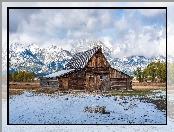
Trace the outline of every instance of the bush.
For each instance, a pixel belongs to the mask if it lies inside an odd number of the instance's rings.
[[[110,112],[108,112],[104,109],[106,109],[106,106],[97,106],[93,108],[91,107],[86,106],[86,108],[85,106],[83,111],[85,112],[94,113],[108,114],[110,114]]]
[[[101,111],[101,114],[105,114],[106,112],[105,107],[102,106],[101,109],[100,113]]]

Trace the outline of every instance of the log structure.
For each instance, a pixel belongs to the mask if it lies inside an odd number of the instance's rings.
[[[65,70],[60,71],[56,73],[51,74],[44,77],[40,78],[40,85],[44,90],[44,88],[51,89],[51,87],[54,89],[67,91],[69,90],[73,90],[94,91],[99,91],[120,90],[131,90],[132,88],[132,77],[121,72],[111,67],[109,63],[106,59],[102,52],[102,51],[101,47],[96,47],[92,49],[84,52],[80,52],[74,55],[70,60],[65,66]]]

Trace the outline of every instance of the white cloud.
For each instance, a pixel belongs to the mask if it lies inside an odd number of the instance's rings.
[[[112,38],[108,36],[103,36],[105,37],[101,37],[100,39],[108,48],[112,48],[113,47],[112,42]]]
[[[165,29],[163,28],[154,28],[154,25],[150,26],[145,26],[140,29],[136,29],[134,30],[132,29],[124,32],[124,35],[117,40],[117,42],[114,47],[115,47],[114,54],[111,54],[115,57],[119,57],[135,55],[142,55],[149,58],[153,56],[160,55],[166,55],[166,45],[165,40],[166,42],[164,31],[165,33]]]
[[[119,57],[134,55],[143,55],[146,57],[150,57],[152,56],[161,54],[165,56],[166,48],[166,43],[164,43],[166,39],[165,29],[165,25],[159,26],[159,24],[157,22],[158,19],[156,17],[154,20],[150,18],[146,18],[145,23],[144,22],[142,18],[138,13],[139,10],[132,10],[134,11],[128,10],[123,10],[124,15],[123,15],[121,19],[116,21],[115,23],[115,27],[117,31],[116,36],[115,50],[115,54],[112,56]],[[158,14],[157,10],[153,15]],[[148,21],[150,21],[154,22],[149,24]],[[163,20],[164,22],[166,21],[164,20]]]
[[[149,17],[149,16],[152,17],[158,15],[162,13],[165,13],[166,10],[164,9],[150,9],[152,10],[144,9],[140,9],[141,14],[142,14]]]
[[[116,29],[120,31],[124,31],[128,29],[129,27],[128,22],[124,16],[121,18],[121,19],[115,22]]]
[[[161,53],[164,48],[163,44],[165,40],[165,30],[159,27],[152,30],[152,25],[149,25],[149,29],[141,29],[148,25],[144,26],[139,15],[136,15],[136,11],[130,10],[124,10],[122,19],[114,19],[114,14],[113,10],[78,10],[72,10],[71,12],[68,10],[51,10],[42,10],[35,13],[33,12],[28,14],[29,19],[24,18],[20,20],[20,30],[15,34],[10,34],[11,42],[16,42],[30,44],[35,43],[42,47],[52,43],[56,44],[60,46],[68,45],[71,47],[69,43],[75,42],[80,39],[99,39],[104,41],[109,46],[120,50],[122,54],[135,54],[141,52],[141,45],[149,43],[149,44],[158,43],[157,50],[153,51],[153,50],[149,48],[149,53],[145,52],[145,49],[142,50],[142,53],[146,55],[153,54],[154,52]],[[98,3],[74,3],[68,4],[67,2],[67,6],[80,6],[82,5],[87,6],[91,6],[95,5],[99,6],[108,6],[123,5],[120,3],[101,3],[98,5]],[[150,10],[147,11],[141,10],[140,13],[146,16],[156,16],[164,11]],[[53,6],[52,3],[35,3],[35,5],[40,6]],[[103,29],[114,29],[116,31],[107,33],[108,30]],[[149,35],[148,37],[144,37],[149,40],[142,39],[138,36],[143,36]],[[57,4],[64,7],[65,3],[55,3],[54,6]],[[168,39],[168,44],[173,41],[171,34],[171,39]],[[135,3],[134,2],[135,6],[140,6],[140,3]],[[28,5],[27,3],[19,5],[20,6]],[[157,41],[158,36],[162,40]],[[146,5],[150,5],[150,3],[143,3]],[[125,5],[127,6],[131,5],[131,3]],[[172,13],[171,7],[169,13]],[[173,34],[172,31],[173,29],[169,32]],[[70,47],[66,46],[67,50]],[[5,34],[4,36],[4,43],[5,41]],[[20,12],[24,14],[26,12]],[[5,30],[4,23],[3,26]],[[143,48],[147,48],[144,46]]]
[[[101,22],[103,26],[102,28],[108,28],[113,26],[113,20],[111,15],[107,12],[105,12],[101,17]]]
[[[71,33],[68,32],[68,35],[70,35],[74,38],[79,39],[83,39],[91,37],[92,35],[93,34],[88,32],[82,31],[73,31],[73,33],[69,32]],[[96,35],[93,36],[94,38],[95,36]]]

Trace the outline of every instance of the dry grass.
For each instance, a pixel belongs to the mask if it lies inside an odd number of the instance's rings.
[[[40,83],[38,82],[10,82],[9,85],[9,93],[10,97],[12,95],[18,95],[23,93],[24,91],[29,90],[39,90],[40,88]]]
[[[32,82],[10,82],[9,85],[9,89],[29,89],[27,90],[39,89],[40,87],[40,83]]]
[[[167,88],[163,86],[133,86],[132,89],[135,90],[158,90],[156,89],[164,90]]]
[[[25,90],[24,89],[20,90],[22,89],[10,89],[9,92],[9,96],[14,95],[18,95],[22,94]]]
[[[132,89],[135,90],[154,90],[158,89],[165,90],[166,88],[166,83],[153,83],[149,82],[145,83],[139,83],[139,82],[134,80],[132,84]]]
[[[20,94],[26,90],[35,90],[39,91],[40,89],[40,83],[38,82],[10,82],[9,85],[9,95],[18,94]],[[142,83],[138,83],[137,81],[133,81],[133,84],[132,89],[135,90],[143,90],[141,91],[149,90],[153,90],[158,89],[165,90],[166,88],[166,84],[164,83],[159,83],[147,84],[149,85]]]

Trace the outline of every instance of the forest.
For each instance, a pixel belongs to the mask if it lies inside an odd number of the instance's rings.
[[[166,81],[166,63],[158,62],[151,62],[151,64],[150,62],[144,70],[143,71],[141,67],[137,67],[137,68],[134,72],[135,75],[137,80],[140,82],[144,82],[151,81],[152,83],[156,82],[165,83]]]
[[[18,82],[34,82],[34,77],[35,73],[33,72],[18,71],[17,73],[17,71],[13,73],[9,73],[9,81]]]

